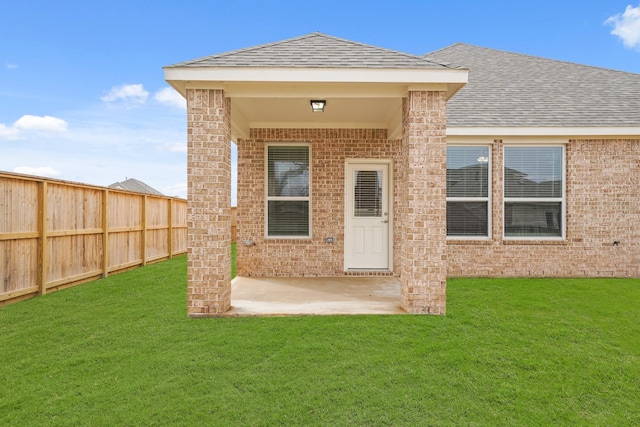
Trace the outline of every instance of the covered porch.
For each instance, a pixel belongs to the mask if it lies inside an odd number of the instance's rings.
[[[261,314],[319,314],[322,310],[349,311],[348,302],[363,301],[355,311],[365,310],[367,290],[355,287],[363,272],[369,282],[386,280],[400,286],[387,309],[416,314],[446,314],[446,101],[467,82],[467,71],[414,56],[314,33],[303,37],[186,62],[165,68],[165,79],[187,99],[188,137],[188,257],[188,311],[191,318],[250,314],[252,305],[261,304]],[[238,144],[238,280],[230,281],[230,238],[231,140]],[[378,176],[381,203],[370,217],[376,227],[355,224],[358,176]],[[299,177],[285,185],[275,184],[281,164],[290,169],[295,162]],[[368,254],[356,260],[354,253],[377,245],[383,250],[373,265]],[[324,281],[322,286],[307,288],[296,285],[296,278]],[[291,301],[278,298],[294,289],[297,296]],[[325,108],[317,112],[313,103],[321,100]],[[365,237],[352,238],[361,226]],[[269,301],[275,306],[269,311],[264,304]],[[378,293],[392,295],[381,287]],[[267,277],[290,278],[274,281]]]

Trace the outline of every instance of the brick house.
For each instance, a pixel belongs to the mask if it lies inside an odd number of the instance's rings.
[[[165,67],[165,79],[187,99],[189,200],[188,313],[192,317],[221,315],[231,304],[230,250],[230,203],[231,171],[230,140],[238,146],[237,271],[240,276],[396,276],[401,282],[400,304],[407,313],[446,313],[446,278],[457,276],[640,276],[640,75],[574,64],[460,44],[456,44],[421,57],[315,33],[301,37],[203,58]]]

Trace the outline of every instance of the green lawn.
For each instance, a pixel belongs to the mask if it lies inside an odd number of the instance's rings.
[[[328,425],[399,426],[428,425],[529,426],[584,425],[595,426],[640,425],[640,281],[636,279],[451,279],[448,283],[448,316],[355,316],[279,318],[187,319],[186,315],[186,257],[181,257],[31,300],[0,308],[0,425],[79,425],[102,426],[139,425]]]

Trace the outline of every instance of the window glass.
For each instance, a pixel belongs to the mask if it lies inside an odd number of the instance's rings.
[[[309,151],[308,147],[290,147],[270,146],[268,156],[268,169],[269,181],[268,179],[269,196],[309,196]]]
[[[359,170],[354,172],[354,217],[382,217],[382,171]]]
[[[506,147],[505,152],[505,167],[504,171],[505,197],[534,198],[562,197],[562,147]]]
[[[505,147],[504,154],[504,233],[505,237],[563,237],[563,193],[564,189],[563,174],[563,159],[564,151],[562,146],[545,146],[543,147]]]
[[[488,221],[487,202],[447,202],[447,236],[488,236]]]
[[[488,177],[489,147],[472,147],[452,146],[447,148],[447,197],[488,197]]]
[[[485,237],[489,236],[489,190],[490,146],[448,146],[447,151],[447,236]]]
[[[268,236],[309,236],[309,201],[278,201],[270,200],[268,203]]]
[[[310,202],[309,191],[310,186],[309,167],[309,146],[267,146],[267,236],[274,237],[303,237],[310,236],[310,211],[309,206]]]
[[[510,237],[518,236],[523,237],[531,236],[550,237],[560,236],[562,224],[562,207],[560,202],[507,202],[505,205],[505,236]]]

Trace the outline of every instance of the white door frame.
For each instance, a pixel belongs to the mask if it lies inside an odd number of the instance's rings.
[[[388,223],[388,247],[387,252],[388,256],[387,267],[378,269],[374,268],[370,270],[393,271],[393,260],[394,226],[393,205],[394,187],[393,164],[392,159],[358,158],[346,159],[345,164],[344,197],[344,203],[343,207],[344,211],[344,270],[348,272],[362,270],[364,269],[350,268],[346,246],[348,242],[347,236],[348,228],[351,224],[350,220],[351,214],[347,209],[352,203],[349,197],[353,197],[352,192],[349,186],[350,181],[349,172],[350,167],[356,165],[383,165],[387,166],[388,173],[387,177]]]

